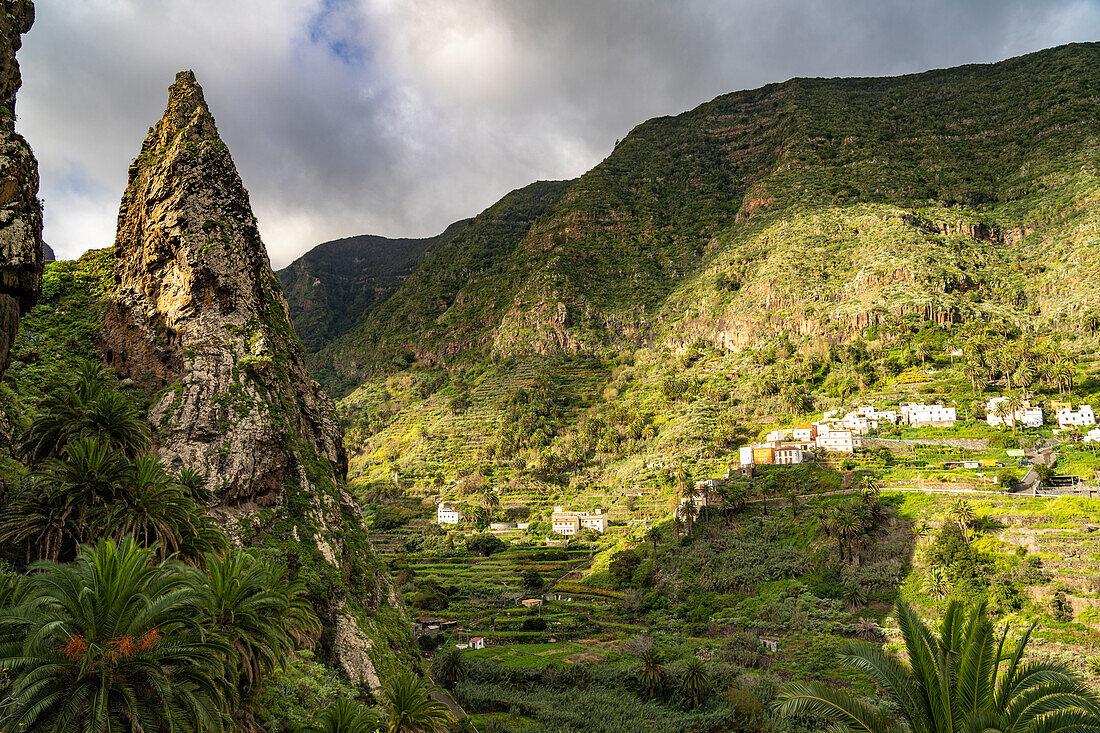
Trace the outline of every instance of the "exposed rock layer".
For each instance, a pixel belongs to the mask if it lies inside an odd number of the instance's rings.
[[[238,542],[274,547],[309,580],[322,617],[334,626],[349,608],[370,611],[388,603],[390,584],[365,538],[360,512],[342,488],[347,463],[333,403],[306,371],[302,348],[289,322],[286,301],[268,260],[246,192],[192,72],[178,73],[163,117],[150,132],[129,171],[129,183],[120,207],[115,252],[115,292],[105,311],[103,349],[107,364],[143,385],[154,398],[149,418],[157,435],[158,455],[174,466],[196,469],[208,478],[218,500],[211,511]],[[334,646],[332,652],[352,675],[377,684],[378,674],[370,660],[387,651],[375,644],[354,655]],[[368,628],[378,617],[358,616]]]
[[[39,178],[36,160],[25,140],[15,132],[15,98],[22,81],[15,53],[21,48],[21,35],[29,30],[34,21],[34,4],[29,0],[3,0],[0,21],[0,375],[6,369],[9,359],[9,350],[16,333],[20,316],[36,302],[41,289],[42,265],[41,208],[37,198]]]
[[[107,360],[120,371],[154,389],[168,389],[152,409],[160,427],[161,455],[176,464],[189,466],[220,482],[217,491],[221,504],[230,507],[252,501],[266,505],[276,502],[286,482],[307,483],[292,436],[341,475],[346,461],[332,404],[305,370],[299,345],[289,324],[285,299],[270,267],[245,190],[191,71],[181,73],[172,87],[165,115],[145,140],[142,151],[129,170],[129,183],[119,214],[116,244],[116,300],[106,317]]]

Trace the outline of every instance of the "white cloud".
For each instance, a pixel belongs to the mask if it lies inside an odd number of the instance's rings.
[[[63,258],[110,243],[127,167],[164,105],[167,87],[179,69],[194,68],[252,198],[273,263],[279,267],[324,239],[361,233],[427,236],[454,220],[475,214],[509,190],[537,179],[578,176],[609,152],[614,141],[648,117],[686,110],[719,94],[796,76],[875,75],[993,60],[1100,34],[1100,5],[1080,0],[933,0],[923,3],[852,0],[777,0],[771,3],[713,0],[416,0],[38,0],[38,19],[20,54],[25,84],[19,99],[19,126],[40,159],[48,240]]]

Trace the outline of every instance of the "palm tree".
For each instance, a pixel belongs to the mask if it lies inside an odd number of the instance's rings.
[[[853,557],[852,542],[861,529],[862,524],[854,512],[844,505],[836,505],[828,509],[823,515],[822,522],[828,536],[833,537],[836,541],[842,559],[846,559],[845,550],[847,550],[847,557]]]
[[[792,519],[796,517],[801,507],[800,502],[800,496],[797,490],[792,488],[788,491],[786,496],[791,512]]]
[[[286,580],[284,568],[262,562],[243,550],[234,549],[221,558],[209,555],[206,559],[206,602],[204,611],[212,626],[220,631],[232,646],[234,660],[240,673],[240,688],[246,701],[262,687],[264,678],[276,669],[282,668],[299,641],[320,630],[320,624],[305,596],[306,588],[301,582]]]
[[[647,649],[641,656],[642,665],[638,672],[639,680],[652,699],[663,687],[665,679],[665,673],[657,653],[651,649]]]
[[[1023,406],[1023,399],[1018,395],[1010,395],[997,406],[1004,405],[1008,413],[1011,420],[1014,438],[1016,435],[1016,429],[1017,415],[1022,414]]]
[[[930,629],[906,603],[898,601],[896,613],[910,664],[882,651],[881,645],[860,641],[850,641],[842,661],[867,673],[890,698],[895,710],[889,713],[818,682],[789,682],[779,693],[775,708],[783,715],[821,715],[833,723],[836,731],[875,733],[1006,733],[1013,732],[1042,733],[1094,731],[1100,729],[1100,698],[1079,677],[1059,663],[1022,659],[1034,625],[1012,647],[1006,646],[1007,628],[997,639],[984,601],[969,611],[955,600],[949,604],[937,635]]]
[[[909,533],[911,536],[919,538],[920,537],[926,536],[932,533],[932,528],[928,521],[923,519],[910,528]]]
[[[390,733],[442,733],[453,719],[446,705],[432,697],[432,686],[408,671],[400,675],[385,691],[388,720],[386,730]]]
[[[80,370],[73,381],[44,400],[35,419],[22,438],[22,451],[32,465],[48,458],[62,456],[71,442],[80,438],[95,437],[103,444],[122,451],[131,458],[149,449],[149,427],[141,417],[138,406],[134,400],[108,388],[106,376],[101,367],[89,366]]]
[[[662,533],[658,527],[655,526],[648,529],[645,535],[645,539],[651,543],[653,553],[656,553],[656,548],[657,542],[661,539]]]
[[[1052,466],[1046,464],[1038,463],[1034,465],[1035,472],[1039,479],[1039,486],[1044,487],[1049,486],[1052,482],[1053,477],[1056,475],[1056,469]]]
[[[134,461],[127,488],[121,500],[107,507],[97,528],[104,534],[112,535],[118,540],[127,535],[132,535],[143,545],[148,547],[159,546],[162,555],[180,551],[180,534],[194,533],[191,524],[193,504],[158,459],[143,454]]]
[[[969,546],[969,537],[968,530],[969,524],[976,519],[976,515],[970,503],[964,499],[959,498],[953,501],[948,510],[948,517],[957,522],[963,534],[965,543]]]
[[[686,463],[680,462],[673,471],[673,477],[675,478],[677,486],[682,494],[688,491],[692,484],[692,478],[690,470]]]
[[[931,346],[925,341],[916,341],[911,347],[912,354],[921,360],[922,369],[925,367],[926,359],[931,353]]]
[[[1063,359],[1056,364],[1053,371],[1053,376],[1058,386],[1060,396],[1064,395],[1066,390],[1072,390],[1075,373],[1075,369],[1073,363],[1068,359]]]
[[[455,646],[448,646],[436,653],[432,661],[432,678],[445,689],[452,690],[456,684],[464,679],[466,674],[465,658]]]
[[[1013,372],[1012,367],[1019,361],[1018,356],[1014,349],[1010,346],[1006,346],[996,352],[996,360],[998,372],[1006,377],[1009,390],[1013,389]]]
[[[1007,421],[1010,416],[1012,420],[1014,432],[1015,434],[1015,413],[1008,408],[1007,399],[1003,399],[997,403],[994,409],[994,415],[1000,419],[1002,423]]]
[[[700,696],[707,691],[710,684],[710,676],[703,662],[697,657],[691,657],[688,661],[683,674],[682,683],[684,691],[692,697],[694,706],[698,708]]]
[[[1037,375],[1037,371],[1034,365],[1028,360],[1023,360],[1017,368],[1014,374],[1013,379],[1016,385],[1026,390],[1029,387],[1033,384]]]
[[[213,500],[213,492],[208,486],[207,478],[195,469],[188,467],[183,467],[179,471],[176,482],[186,494],[196,503],[205,503]]]
[[[985,376],[985,369],[976,363],[968,362],[962,366],[963,374],[972,381],[972,393],[975,397],[978,392],[978,380]]]
[[[694,523],[698,515],[698,509],[692,496],[688,496],[686,501],[678,506],[678,511],[679,515],[687,526],[688,534],[691,534]]]
[[[377,718],[364,704],[348,698],[338,698],[331,707],[326,709],[315,717],[315,728],[321,733],[375,733],[378,729],[379,722]]]
[[[92,530],[100,524],[107,507],[120,499],[131,474],[131,465],[123,455],[95,438],[79,438],[70,443],[61,458],[48,458],[33,475],[27,488],[17,493],[10,506],[0,518],[0,538],[26,547],[26,556],[54,560],[74,558],[79,543],[89,538]]]
[[[498,494],[491,489],[487,489],[482,496],[482,504],[485,508],[491,517],[496,510],[500,507],[500,499]]]
[[[780,400],[784,408],[787,413],[796,415],[805,412],[808,401],[808,397],[804,388],[800,385],[788,386],[783,390],[780,396]]]
[[[63,552],[70,552],[75,545],[75,539],[86,527],[77,508],[70,501],[71,497],[44,482],[34,480],[27,489],[16,494],[0,516],[0,541],[24,547],[26,562],[30,563],[34,558],[57,560]]]
[[[954,338],[947,338],[943,345],[943,353],[949,357],[951,366],[953,367],[956,354],[960,349],[959,341]]]
[[[946,569],[939,566],[933,566],[928,569],[922,588],[925,593],[937,598],[942,598],[949,592],[950,586]]]
[[[858,486],[859,493],[865,503],[869,504],[875,501],[880,495],[882,484],[881,480],[877,477],[871,474],[866,474],[859,479]]]
[[[26,598],[19,606],[2,611],[4,625],[21,624],[25,632],[18,639],[0,644],[0,663],[9,673],[6,705],[0,713],[0,729],[79,731],[84,732],[185,730],[197,733],[225,731],[228,706],[233,703],[233,667],[228,664],[229,646],[223,638],[200,627],[203,598],[198,572],[175,561],[154,562],[155,553],[128,538],[119,544],[103,539],[93,547],[84,547],[75,562],[62,564],[46,561],[33,564]]]
[[[82,435],[96,437],[112,447],[122,451],[128,456],[133,457],[145,452],[149,446],[149,426],[141,417],[138,406],[129,396],[112,391],[107,391],[90,403],[82,427]]]

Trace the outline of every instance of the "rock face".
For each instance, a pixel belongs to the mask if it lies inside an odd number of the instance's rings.
[[[206,476],[217,500],[211,511],[236,541],[275,548],[281,559],[307,579],[323,619],[334,627],[342,616],[370,626],[370,611],[388,603],[390,585],[365,537],[361,513],[342,487],[347,462],[333,404],[305,369],[302,348],[289,321],[286,301],[268,259],[247,194],[193,74],[187,70],[176,76],[163,118],[154,126],[129,170],[129,183],[120,207],[115,252],[115,292],[104,316],[103,353],[107,364],[143,385],[154,399],[149,418],[157,435],[157,453],[173,466],[193,468]],[[370,652],[351,656],[333,647],[334,656],[358,660],[347,666],[350,674],[377,683],[377,670],[361,668],[385,646],[374,642]]]
[[[9,349],[17,331],[20,315],[34,305],[40,293],[43,261],[41,236],[42,224],[41,208],[37,198],[39,178],[36,160],[25,140],[15,132],[15,98],[22,81],[15,54],[21,46],[21,35],[29,30],[34,20],[34,4],[29,0],[3,0],[0,21],[0,376],[9,362]]]
[[[286,482],[308,484],[300,452],[328,463],[337,477],[342,476],[346,460],[332,404],[305,370],[300,347],[288,319],[286,303],[266,255],[248,197],[192,73],[181,72],[172,86],[165,115],[145,140],[142,151],[129,169],[129,183],[119,214],[116,244],[116,304],[107,315],[107,362],[143,384],[167,390],[152,410],[160,428],[161,454],[172,462],[193,467],[217,482],[216,492],[225,508],[276,503]]]

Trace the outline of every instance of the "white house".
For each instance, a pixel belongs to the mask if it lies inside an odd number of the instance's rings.
[[[1095,414],[1091,405],[1081,405],[1079,409],[1075,411],[1068,407],[1063,408],[1056,413],[1057,421],[1061,428],[1090,426],[1096,424]]]
[[[553,532],[559,534],[567,536],[575,535],[579,532],[580,526],[580,521],[576,514],[572,512],[566,512],[560,507],[555,507],[551,520]]]
[[[896,424],[898,417],[896,411],[879,411],[875,407],[869,405],[858,407],[844,416],[842,423],[844,427],[864,436],[872,429],[877,429],[882,423]]]
[[[484,649],[485,645],[485,639],[482,637],[475,637],[470,639],[469,644],[469,649]]]
[[[592,529],[601,534],[606,532],[608,527],[608,515],[599,510],[595,513],[583,512],[579,516],[582,528]]]
[[[795,426],[793,433],[793,437],[795,441],[807,441],[812,442],[816,439],[817,433],[817,425],[809,424]]]
[[[1041,408],[1031,406],[1029,402],[1023,401],[1021,409],[1015,411],[1014,417],[1016,422],[1028,428],[1037,428],[1042,426],[1044,422],[1044,415]],[[998,405],[1008,399],[1007,397],[994,397],[989,400],[986,406],[987,422],[991,427],[1004,426],[1011,426],[1013,415],[1007,415],[1004,419],[995,414]]]
[[[608,515],[599,510],[594,513],[586,511],[580,512],[566,511],[560,506],[556,506],[551,518],[552,528],[555,533],[567,536],[577,535],[581,528],[591,529],[604,534],[608,527]]]
[[[437,509],[437,523],[442,524],[458,524],[462,518],[461,512],[452,504],[448,502],[439,502]]]
[[[802,463],[806,460],[806,454],[817,444],[813,441],[770,441],[765,443],[746,446],[740,448],[740,461],[742,466],[753,465],[786,465]]]
[[[953,427],[957,420],[956,408],[939,405],[931,405],[912,403],[907,403],[900,406],[901,421],[915,427]]]
[[[819,431],[816,440],[816,446],[830,452],[844,452],[849,453],[861,446],[861,439],[850,430],[844,429],[837,429],[826,426],[819,425]]]
[[[787,429],[780,429],[778,430],[774,430],[768,433],[767,438],[767,442],[778,441],[782,441],[790,439],[791,435],[791,430]]]
[[[1084,442],[1100,442],[1100,428],[1095,428],[1087,433],[1083,438]]]

